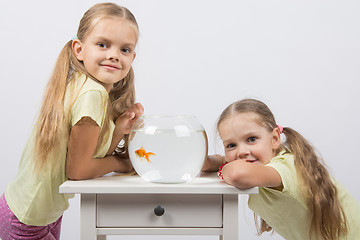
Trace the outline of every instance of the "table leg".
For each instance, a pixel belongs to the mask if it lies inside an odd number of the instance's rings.
[[[80,224],[81,224],[80,228],[81,240],[95,240],[96,238],[96,194],[81,194],[80,199],[81,199],[80,206]],[[104,239],[99,238],[102,240]]]
[[[238,219],[239,215],[238,210],[238,195],[236,194],[224,194],[223,197],[223,234],[222,238],[219,239],[224,240],[238,240],[239,238],[238,231],[239,233]]]

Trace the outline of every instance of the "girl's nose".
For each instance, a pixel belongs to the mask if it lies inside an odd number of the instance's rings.
[[[118,62],[120,59],[120,51],[116,49],[111,49],[113,50],[109,51],[108,59],[112,61]]]
[[[119,58],[114,56],[110,57],[109,56],[109,60],[117,62],[119,61]]]
[[[249,147],[245,146],[238,146],[237,151],[237,158],[240,159],[245,159],[246,157],[250,155],[250,151]]]
[[[119,57],[113,54],[114,55],[112,55],[108,58],[110,61],[119,62]]]

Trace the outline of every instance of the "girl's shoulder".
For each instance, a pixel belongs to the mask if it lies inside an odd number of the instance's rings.
[[[297,177],[297,173],[294,161],[294,155],[289,151],[285,149],[281,151],[265,166],[269,166],[275,169],[279,174],[281,178],[283,187],[283,192],[287,192],[296,195],[295,193],[297,190],[298,181]]]
[[[107,92],[103,85],[100,84],[100,83],[89,77],[84,74],[81,74],[77,73],[75,81],[74,81],[77,86],[74,88],[79,88],[80,90],[81,88],[80,93],[82,93],[90,91],[99,91],[99,92],[107,95]]]
[[[287,149],[285,148],[279,152],[275,157],[270,160],[270,164],[273,163],[293,164],[292,165],[294,164],[294,157],[293,153],[292,153]]]
[[[107,102],[108,100],[108,94],[105,88],[101,84],[89,77],[84,74],[78,73],[73,73],[72,79],[70,81],[67,86],[67,87],[65,95],[65,106],[66,108],[71,107],[82,98],[94,98],[94,95],[96,98],[100,98],[101,102]]]
[[[72,81],[68,84],[66,93],[64,101],[65,113],[69,114],[69,121],[73,127],[83,116],[88,116],[92,118],[100,126],[102,126],[104,118],[105,118],[108,101],[108,94],[104,87],[100,84],[92,79],[83,74],[77,74],[73,76]]]
[[[278,171],[280,175],[284,175],[284,174],[292,176],[296,173],[296,169],[294,160],[294,156],[291,152],[286,149],[280,151],[275,157],[271,159],[267,166],[270,166],[274,168]]]

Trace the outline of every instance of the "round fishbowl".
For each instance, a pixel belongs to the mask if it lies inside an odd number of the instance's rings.
[[[203,164],[207,153],[207,138],[205,130],[194,116],[141,116],[134,125],[129,137],[129,153],[131,162],[136,172],[145,180],[150,182],[167,183],[178,183],[190,181],[200,173]]]

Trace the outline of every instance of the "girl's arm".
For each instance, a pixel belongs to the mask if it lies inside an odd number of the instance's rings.
[[[229,184],[237,187],[243,189],[254,187],[267,187],[274,188],[280,190],[282,189],[282,181],[280,176],[278,172],[272,167],[257,163],[253,163],[245,162],[238,160],[236,160],[229,163],[222,168],[222,175],[225,182]]]
[[[120,172],[128,172],[133,169],[129,159],[121,159],[112,155],[117,145],[126,134],[130,133],[132,127],[135,122],[143,113],[143,108],[141,103],[135,104],[117,119],[110,148],[104,158],[94,158],[92,157],[95,151],[100,133],[100,128],[95,121],[88,117],[82,118],[71,130],[68,146],[66,173],[67,177],[74,180],[87,179],[98,177],[113,171]]]
[[[87,117],[81,119],[71,130],[68,146],[66,173],[67,177],[74,180],[86,179],[98,177],[113,171],[124,171],[131,168],[130,164],[124,161],[120,161],[114,156],[107,156],[103,158],[92,158],[95,150],[100,132],[100,127],[91,118]]]

